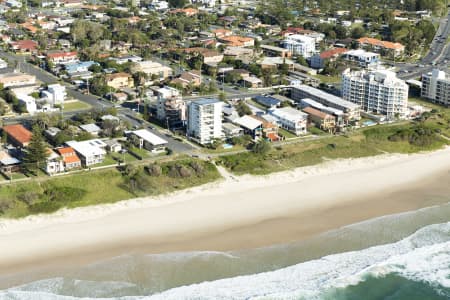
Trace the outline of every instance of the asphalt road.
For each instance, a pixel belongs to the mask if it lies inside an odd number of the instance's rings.
[[[440,25],[430,46],[430,50],[426,56],[417,64],[405,63],[399,63],[395,64],[398,69],[398,77],[406,80],[420,77],[422,74],[430,72],[432,69],[437,68],[449,71],[450,51],[450,45],[447,41],[447,39],[450,34],[450,10],[448,15],[440,20]]]

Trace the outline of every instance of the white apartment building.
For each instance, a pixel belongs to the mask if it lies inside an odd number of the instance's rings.
[[[291,107],[286,107],[282,108],[273,109],[269,110],[269,114],[276,118],[278,125],[283,128],[294,133],[294,134],[298,135],[307,134],[307,122],[308,114]]]
[[[284,48],[289,50],[294,55],[301,55],[306,58],[311,57],[316,51],[316,42],[315,38],[303,35],[298,34],[294,34],[286,37],[282,44]]]
[[[212,98],[207,98],[196,101],[193,101],[188,104],[188,111],[187,134],[195,140],[196,140],[201,144],[209,144],[215,139],[219,139],[223,138],[222,123],[222,110],[223,102]]]
[[[157,95],[156,112],[157,112],[156,117],[161,121],[162,121],[167,128],[172,128],[181,127],[185,125],[186,121],[186,110],[187,112],[186,104],[178,90],[174,88],[166,86],[155,91]]]
[[[421,96],[434,102],[438,104],[446,106],[450,106],[450,77],[443,71],[437,70],[439,69],[434,69],[433,71],[427,74],[422,74],[422,83]]]
[[[396,118],[406,118],[408,111],[407,107],[408,101],[408,85],[402,80],[396,77],[395,73],[387,70],[365,71],[351,71],[347,68],[342,75],[342,91],[344,99],[359,105],[365,112],[385,115],[389,121]]]
[[[62,104],[65,100],[66,95],[67,95],[65,86],[63,86],[59,84],[50,84],[52,85],[48,85],[48,89],[43,91],[42,92],[42,96],[47,99],[48,102],[52,105]]]

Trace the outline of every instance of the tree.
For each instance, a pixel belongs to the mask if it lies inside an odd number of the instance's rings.
[[[32,130],[32,136],[29,144],[26,150],[26,153],[24,158],[24,162],[30,166],[35,165],[38,169],[42,163],[44,163],[49,155],[48,148],[46,144],[42,135],[41,129],[35,125]]]
[[[261,139],[263,140],[261,140],[254,144],[252,151],[257,154],[261,155],[265,155],[270,151],[271,147],[271,146],[268,141]]]
[[[356,26],[358,27],[353,28],[351,32],[351,37],[355,39],[361,38],[361,37],[365,36],[365,30],[360,26]]]
[[[252,114],[252,112],[250,108],[244,101],[240,101],[236,107],[237,113],[238,111],[239,116],[250,115]]]

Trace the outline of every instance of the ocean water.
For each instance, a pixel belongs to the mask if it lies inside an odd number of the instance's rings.
[[[30,282],[0,291],[0,299],[36,299],[40,300],[67,299],[150,299],[245,299],[346,300],[356,299],[373,300],[433,300],[450,299],[450,203],[416,211],[383,217],[344,227],[315,237],[305,241],[250,250],[226,252],[195,252],[141,255],[125,255],[86,266],[52,277]]]

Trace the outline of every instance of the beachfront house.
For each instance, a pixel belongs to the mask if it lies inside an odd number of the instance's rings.
[[[269,110],[269,114],[275,117],[279,126],[297,135],[306,134],[307,130],[307,114],[291,107],[283,107],[285,108],[271,109]]]
[[[161,152],[165,151],[168,141],[167,141],[160,137],[145,129],[141,129],[134,131],[126,132],[126,134],[130,140],[136,139],[138,144],[137,146],[141,149],[145,149],[155,153],[157,152]]]
[[[72,141],[66,142],[66,145],[74,149],[77,154],[80,158],[83,165],[86,167],[97,164],[102,163],[105,157],[106,153],[105,149],[107,145],[102,141],[98,139],[91,139],[93,140],[79,141]]]

